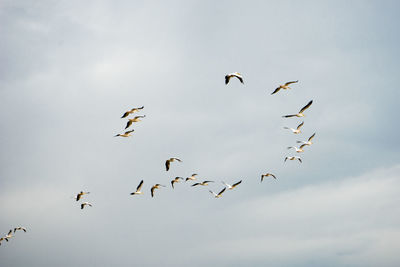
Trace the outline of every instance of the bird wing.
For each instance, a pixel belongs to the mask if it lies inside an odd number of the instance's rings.
[[[240,181],[232,185],[232,187],[236,187],[237,185],[241,184],[242,180],[240,180]]]
[[[78,193],[76,197],[76,201],[79,201],[82,195],[83,194]]]
[[[209,190],[209,192],[215,196],[217,194],[213,192],[214,191]]]
[[[300,146],[300,150],[301,149],[307,145],[308,144],[303,144]]]
[[[192,187],[195,186],[200,185],[200,183],[196,183],[192,185]]]
[[[227,75],[225,77],[225,84],[228,84],[231,76]]]
[[[171,185],[174,190],[174,187],[175,179],[171,181]]]
[[[141,181],[137,187],[137,191],[140,191],[142,187],[143,183],[143,180],[141,180]]]
[[[302,164],[302,162],[301,158],[298,158],[298,159]]]
[[[273,174],[269,174],[275,179],[276,179],[276,176]]]
[[[121,118],[123,118],[127,117],[130,113],[130,111],[128,111],[124,113]]]
[[[299,81],[297,80],[295,81],[290,81],[286,83],[285,82],[285,86],[289,85],[293,83],[297,83]]]
[[[297,115],[295,114],[291,115],[285,115],[281,117],[285,117],[284,118],[294,117]]]
[[[154,192],[155,188],[154,185],[151,189],[151,196],[154,197]]]
[[[125,128],[126,129],[132,125],[132,121],[130,120],[128,120],[128,121]]]
[[[171,158],[180,162],[181,162],[183,161],[178,158]]]
[[[244,79],[240,76],[236,75],[234,76],[237,77],[242,84],[244,83],[243,80]]]
[[[309,140],[307,141],[310,141],[314,138],[315,134],[315,133],[307,139]]]
[[[302,123],[297,126],[297,130],[299,130],[304,124],[304,120]]]
[[[133,129],[129,131],[124,132],[126,133],[124,134],[128,134],[133,132],[135,130]]]
[[[81,205],[81,209],[83,209],[85,205],[85,203],[82,203]]]
[[[288,158],[289,157],[285,157],[284,163],[285,162],[286,162]]]
[[[311,100],[308,104],[301,109],[299,113],[303,113],[304,111],[310,107],[313,102],[313,100]]]
[[[225,188],[221,190],[218,194],[219,195],[221,195],[226,189],[226,187],[223,187]]]
[[[170,166],[170,160],[168,160],[165,162],[166,170],[167,171],[168,171]]]
[[[278,92],[281,88],[282,87],[279,87],[275,89],[271,94],[272,95]]]

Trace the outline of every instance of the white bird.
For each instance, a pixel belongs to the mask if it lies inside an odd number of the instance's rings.
[[[161,186],[164,187],[166,186],[159,184],[154,184],[156,185],[152,186],[151,191],[151,196],[154,197],[154,190],[157,189],[159,189]]]
[[[76,197],[75,196],[76,201],[79,201],[83,195],[88,194],[91,192],[86,192],[80,191],[82,192],[78,193]]]
[[[127,111],[123,114],[121,118],[124,118],[131,114],[136,113],[134,112],[139,112],[140,110],[144,108],[144,106],[136,108],[132,108],[132,109]]]
[[[171,158],[167,160],[166,160],[165,164],[166,168],[166,171],[168,171],[170,167],[170,163],[176,161],[182,162],[183,161],[178,158],[173,157]]]
[[[172,188],[174,188],[174,184],[177,183],[179,183],[179,180],[185,180],[181,177],[175,177],[171,182]]]
[[[193,174],[189,177],[186,178],[185,182],[193,180],[197,180],[196,176],[199,175],[195,173]]]
[[[313,144],[312,139],[314,138],[315,134],[315,133],[307,139],[309,140],[307,141],[297,141],[297,143],[300,143],[305,145],[309,145]]]
[[[232,190],[233,189],[240,184],[241,184],[242,180],[240,180],[240,181],[232,185],[228,184],[223,181],[221,182],[230,190]]]
[[[294,134],[298,134],[301,133],[300,127],[301,128],[304,124],[304,120],[302,123],[298,125],[296,129],[291,128],[287,127],[282,127],[285,129],[290,129]]]
[[[7,242],[10,240],[7,240],[13,237],[13,236],[12,232],[13,234],[12,230],[9,230],[8,234],[4,236],[4,238]]]
[[[17,227],[15,228],[14,229],[14,233],[18,230],[23,230],[25,233],[27,231],[26,228],[22,227]]]
[[[210,190],[208,191],[216,197],[214,198],[219,198],[223,195],[222,194],[226,189],[226,187],[225,187],[217,194]]]
[[[146,116],[144,115],[142,116],[135,116],[134,118],[130,119],[129,118],[127,124],[125,128],[126,129],[131,126],[133,122],[139,122],[141,121],[140,118],[145,118]]]
[[[276,93],[281,89],[291,89],[291,87],[287,86],[293,83],[297,83],[299,81],[297,80],[298,81],[293,81],[287,82],[283,85],[279,85],[279,87],[274,90],[271,94],[271,95]]]
[[[295,149],[297,153],[304,152],[303,147],[307,145],[304,144],[302,145],[298,148],[294,146],[288,147],[288,149],[294,148]]]
[[[265,173],[267,174],[262,174],[261,177],[261,182],[263,182],[264,178],[267,177],[271,176],[272,177],[275,179],[276,179],[276,176],[274,174],[270,173]]]
[[[296,159],[300,161],[301,164],[302,162],[302,161],[300,157],[292,156],[288,157],[286,157],[284,161],[285,163],[287,159],[288,161],[288,159],[291,160],[296,160]]]
[[[122,137],[127,137],[131,136],[131,133],[134,132],[134,129],[127,131],[126,132],[122,134],[118,134],[113,137],[119,137],[117,136]]]
[[[215,182],[213,181],[203,181],[203,182],[192,184],[194,185],[190,185],[193,186],[191,187],[201,185],[202,186],[206,186],[211,182]]]
[[[310,102],[299,111],[300,112],[296,114],[281,116],[285,118],[294,117],[304,117],[305,115],[304,116],[303,112],[310,107],[313,102],[313,100],[310,101]]]
[[[144,194],[140,191],[143,185],[143,180],[141,180],[141,181],[137,187],[136,191],[131,193],[130,195],[133,195]]]
[[[81,209],[85,209],[83,208],[87,205],[91,207],[92,207],[92,204],[88,202],[85,202],[81,203]]]
[[[241,83],[245,83],[243,82],[243,78],[241,74],[237,72],[232,73],[228,74],[225,77],[225,84],[228,84],[231,78],[234,77],[238,78]]]

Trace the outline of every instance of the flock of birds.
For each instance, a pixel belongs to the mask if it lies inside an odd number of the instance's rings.
[[[127,117],[133,114],[140,112],[144,109],[144,106],[140,107],[136,107],[124,112],[121,118],[129,118],[125,127],[125,132],[117,134],[113,137],[121,137],[128,138],[135,129],[127,130],[134,123],[140,122],[142,118],[147,117],[144,115],[137,115],[132,118]],[[172,189],[174,189],[176,184],[182,181],[187,182],[194,182],[190,187],[207,186],[215,181],[209,181],[211,180],[198,181],[198,173],[194,173],[190,176],[185,178],[177,176],[170,181]],[[224,187],[216,193],[210,189],[209,192],[216,198],[220,198],[227,189],[232,190],[239,186],[242,182],[241,180],[231,184],[221,181]],[[315,136],[315,133],[309,137],[307,141],[297,141],[297,143],[301,145],[299,147],[293,146],[288,147],[288,149],[294,149],[298,153],[304,152],[304,148],[313,144],[312,140]],[[284,118],[290,118],[295,117],[300,118],[305,117],[304,112],[312,105],[313,101],[311,99],[298,113],[281,116]],[[243,77],[240,73],[236,72],[225,75],[225,84],[228,84],[232,78],[237,78],[244,85]],[[270,95],[274,95],[282,89],[284,90],[291,89],[289,85],[299,82],[297,81],[290,81],[278,86]],[[165,167],[166,171],[169,171],[173,162],[182,162],[182,160],[176,157],[170,157],[165,162]],[[136,188],[136,190],[129,195],[142,195],[143,193],[142,189],[144,184],[144,180],[141,180]],[[303,120],[296,128],[284,127],[284,129],[288,129],[294,134],[301,134],[301,128],[304,124]],[[151,186],[150,191],[151,197],[155,197],[155,190],[168,186],[158,183]],[[90,192],[81,191],[73,198],[77,201],[80,201],[86,195],[90,194]],[[271,177],[274,179],[278,178],[274,174],[270,173],[261,174],[261,183],[266,178]],[[0,245],[3,240],[7,241],[13,236],[13,232],[11,229],[6,236],[0,238]],[[297,156],[285,156],[284,163],[288,160],[297,160],[301,163],[302,159]],[[92,207],[92,203],[84,201],[80,203],[80,207],[82,210],[87,206]],[[25,227],[18,227],[14,229],[14,233],[18,230],[26,231]]]

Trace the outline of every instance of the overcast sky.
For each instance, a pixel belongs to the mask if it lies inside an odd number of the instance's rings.
[[[1,242],[0,261],[2,266],[370,266],[399,266],[400,212],[400,171],[398,102],[399,50],[399,2],[392,1],[168,1],[0,1],[0,116],[1,120],[0,181],[0,236],[17,226],[27,226],[28,233],[17,232],[10,242]],[[147,116],[134,126],[135,131],[130,138],[112,137],[124,129],[127,120],[119,118],[127,109],[146,106],[139,114]],[[286,147],[295,145],[297,140],[305,140],[315,132],[314,144],[299,154],[304,162],[284,161],[284,157],[297,154]],[[190,183],[178,183],[173,191],[169,181],[176,176],[187,177],[197,172],[200,180],[213,180],[209,187],[190,187]],[[220,191],[223,187],[222,180],[231,183],[243,180],[242,184],[216,200],[207,190]],[[94,204],[82,210],[72,197],[82,190],[91,191],[83,200]],[[284,119],[282,115],[298,112],[311,99],[314,103],[305,113],[306,117]],[[244,84],[235,79],[225,86],[224,75],[236,71],[243,74]],[[277,86],[291,80],[300,80],[290,89],[270,95]],[[282,127],[295,127],[303,121],[302,133],[296,136]],[[178,156],[183,162],[172,162],[170,171],[165,171],[165,159]],[[154,183],[167,184],[151,198],[149,189]],[[143,178],[143,196],[129,196]],[[260,184],[260,174],[273,172],[278,179],[267,178]]]

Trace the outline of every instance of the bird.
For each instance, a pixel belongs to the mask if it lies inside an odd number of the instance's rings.
[[[304,152],[303,147],[307,145],[303,144],[298,148],[294,146],[288,147],[288,149],[294,148],[295,149],[297,153]]]
[[[286,160],[290,159],[288,160],[294,160],[298,159],[300,162],[301,164],[302,162],[302,161],[300,157],[292,156],[288,157],[286,157],[284,161],[285,162],[286,162]]]
[[[285,129],[289,129],[295,134],[297,134],[301,133],[301,132],[300,128],[304,125],[304,121],[298,125],[296,129],[291,128],[287,127],[282,127]]]
[[[275,180],[276,178],[276,176],[274,174],[270,173],[265,173],[267,174],[262,174],[261,177],[261,182],[263,182],[264,178],[270,176],[274,178]]]
[[[13,236],[12,232],[13,234],[12,230],[9,230],[8,234],[4,236],[4,238],[7,242],[10,240],[7,240],[13,237]]]
[[[196,176],[199,175],[195,173],[193,174],[189,177],[186,178],[185,182],[192,180],[197,180]]]
[[[241,74],[237,72],[233,72],[235,73],[230,73],[225,76],[225,84],[228,84],[231,78],[234,77],[238,78],[241,83],[245,83],[243,82],[243,78]]]
[[[80,191],[82,192],[78,193],[76,197],[75,196],[76,201],[79,201],[83,195],[88,194],[91,192],[86,192]]]
[[[297,83],[299,81],[297,80],[295,81],[291,81],[287,82],[283,85],[278,85],[280,86],[276,88],[271,94],[272,95],[276,93],[281,89],[291,89],[291,87],[287,86],[293,83]]]
[[[123,114],[121,118],[124,118],[131,114],[136,113],[134,112],[139,112],[140,110],[144,108],[144,106],[136,108],[132,108],[132,109],[127,111]]]
[[[5,239],[2,237],[0,239],[0,245],[1,247],[1,242]]]
[[[141,180],[141,181],[137,187],[135,192],[133,192],[129,195],[133,195],[144,194],[140,191],[143,185],[143,180]]]
[[[170,163],[176,161],[174,160],[181,162],[182,162],[179,158],[171,157],[170,159],[166,160],[165,164],[166,168],[166,171],[168,171],[170,167]]]
[[[83,202],[81,205],[81,209],[85,209],[83,208],[87,205],[91,207],[92,207],[92,204],[88,202]]]
[[[281,116],[285,118],[294,117],[304,117],[305,115],[304,116],[303,112],[310,107],[313,102],[313,100],[310,100],[312,101],[308,101],[310,102],[300,110],[299,113],[296,114]]]
[[[233,189],[240,184],[241,184],[242,180],[240,180],[240,181],[232,185],[230,185],[226,183],[223,181],[221,182],[230,190],[232,190]]]
[[[181,177],[175,177],[171,182],[172,188],[174,188],[174,184],[179,182],[179,180],[183,180],[183,178]]]
[[[155,185],[151,187],[151,196],[154,197],[154,191],[155,189],[159,189],[161,186],[164,187],[166,186],[159,184],[155,184]]]
[[[217,194],[210,190],[208,191],[216,197],[214,198],[219,198],[223,195],[222,194],[226,189],[226,187],[225,187]]]
[[[127,137],[131,136],[131,133],[134,132],[134,129],[127,131],[123,134],[118,134],[113,137],[116,137],[118,136],[123,137]]]
[[[307,139],[309,140],[307,141],[297,141],[297,143],[300,143],[306,145],[310,145],[314,143],[311,141],[314,137],[315,135],[315,133]]]
[[[131,126],[133,122],[137,122],[141,121],[140,118],[143,118],[147,116],[144,115],[142,116],[135,116],[134,118],[130,119],[129,118],[127,124],[125,128],[126,129]]]
[[[14,233],[18,230],[23,230],[25,233],[27,231],[26,228],[22,227],[17,227],[15,228],[14,229]]]
[[[201,185],[202,186],[206,186],[209,184],[207,183],[213,182],[215,181],[203,181],[203,182],[192,184],[194,185],[190,185],[193,186],[191,187]]]

